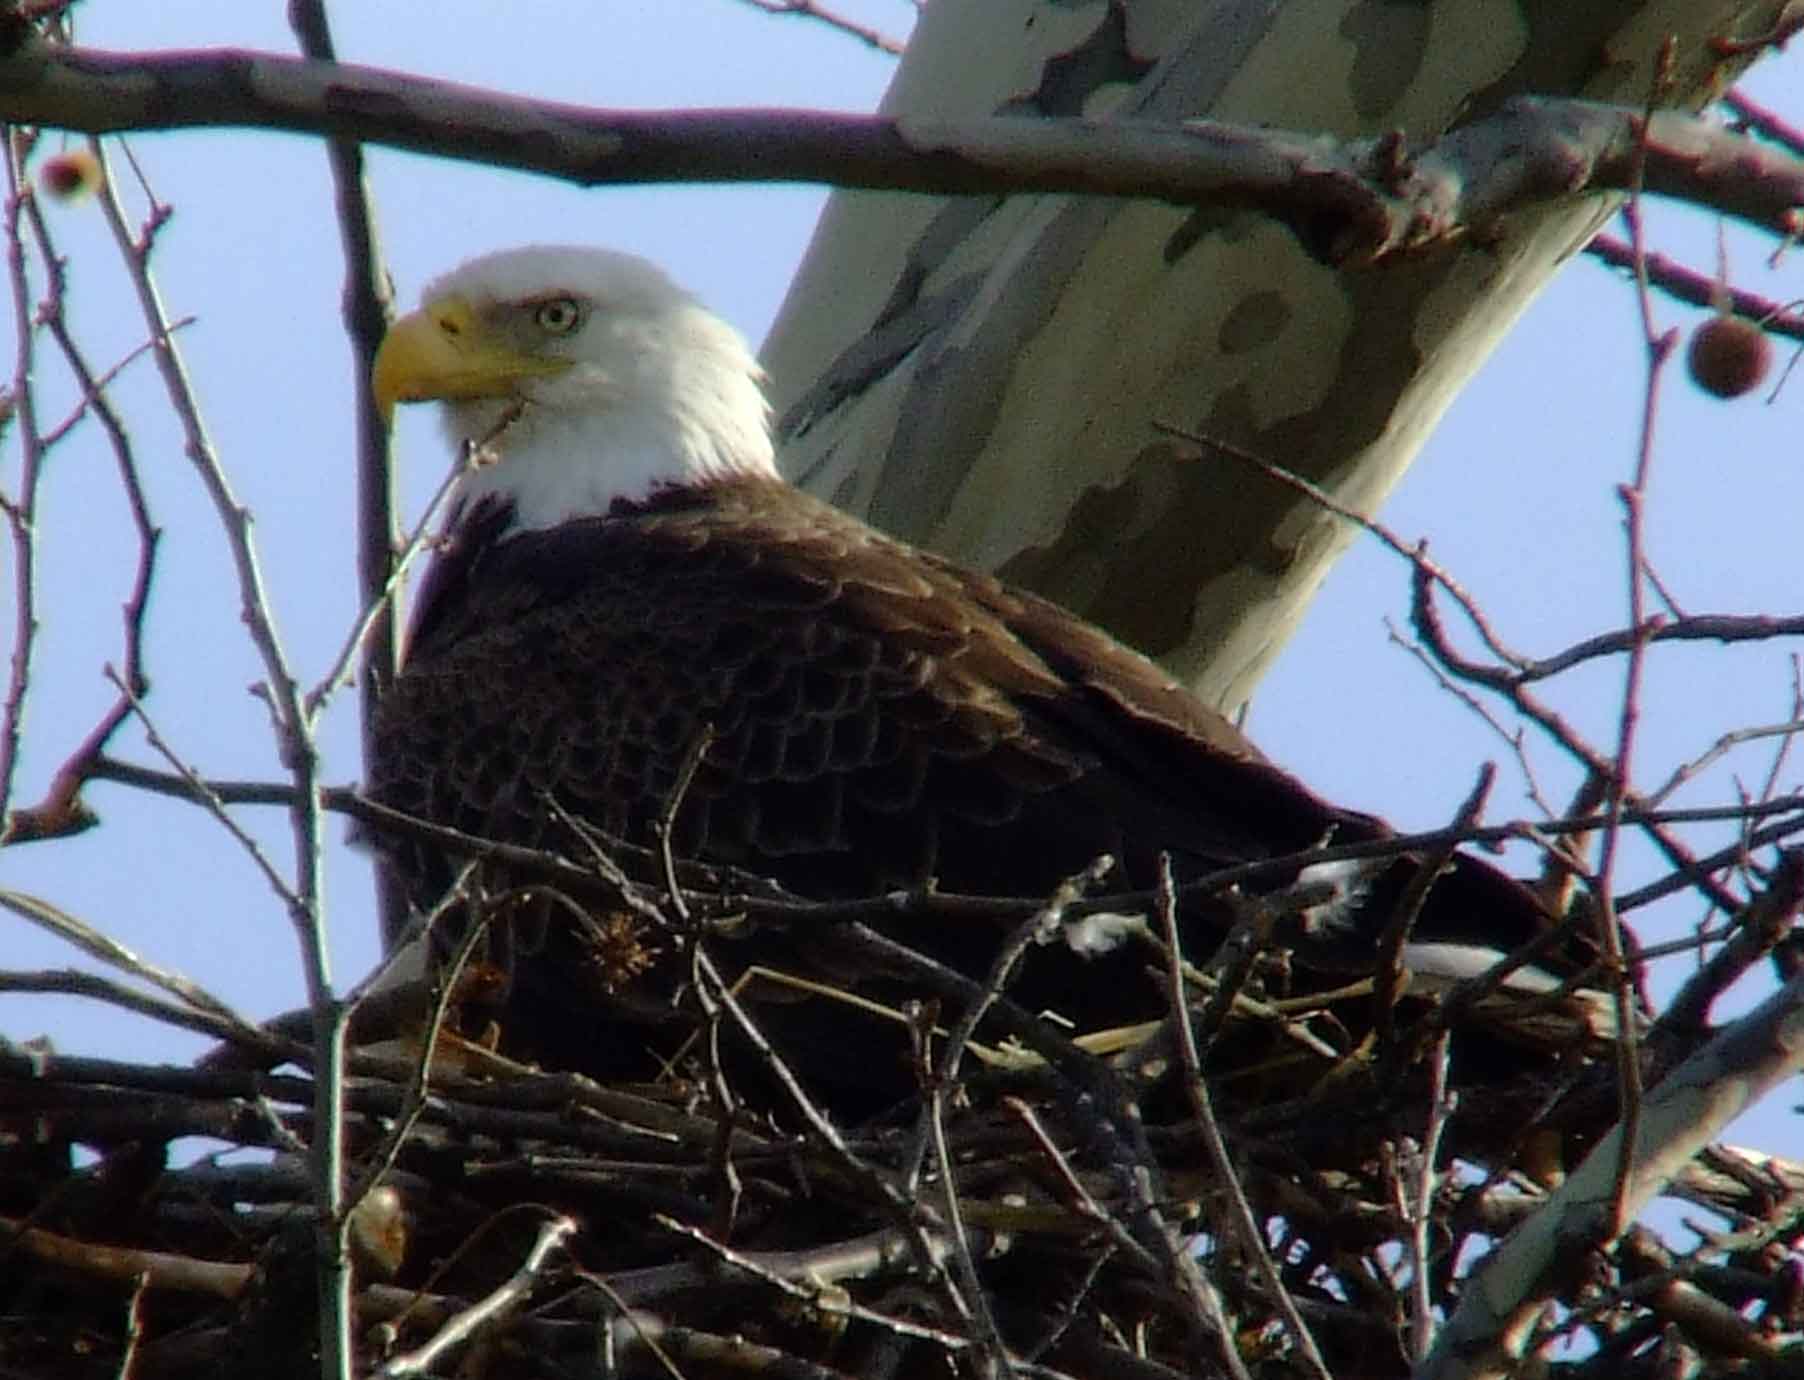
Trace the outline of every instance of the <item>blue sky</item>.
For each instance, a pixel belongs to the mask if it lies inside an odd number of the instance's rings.
[[[229,132],[143,137],[132,144],[160,197],[176,208],[155,257],[171,313],[196,318],[180,335],[223,461],[251,512],[286,647],[308,682],[330,662],[356,609],[351,557],[349,355],[337,319],[342,270],[323,153],[302,137]],[[1453,408],[1382,515],[1402,535],[1426,537],[1519,647],[1540,654],[1624,620],[1624,557],[1616,485],[1631,473],[1645,377],[1635,299],[1622,280],[1582,261],[1563,273]],[[769,18],[731,0],[498,6],[483,0],[338,6],[337,37],[344,58],[559,100],[620,107],[778,105],[869,110],[889,77],[890,61],[815,24]],[[369,168],[389,265],[406,303],[424,281],[473,253],[534,238],[604,243],[652,256],[756,340],[771,320],[824,195],[812,187],[579,190],[547,181],[372,149]],[[1407,569],[1374,542],[1362,539],[1331,575],[1303,630],[1256,696],[1248,726],[1266,751],[1331,797],[1418,828],[1445,822],[1483,760],[1508,758],[1503,744],[1386,638],[1382,620],[1407,621]],[[262,1017],[302,1001],[296,947],[279,909],[232,841],[191,808],[97,785],[89,795],[107,825],[83,838],[0,853],[3,884],[42,895]],[[1797,395],[1725,405],[1702,398],[1673,368],[1665,378],[1648,529],[1654,559],[1692,612],[1798,611],[1798,515],[1804,512]],[[280,777],[261,705],[242,688],[262,675],[240,632],[228,554],[168,420],[153,370],[142,360],[115,384],[167,539],[149,626],[150,706],[165,737],[209,776]],[[58,454],[44,490],[40,664],[18,799],[27,803],[112,697],[99,666],[118,655],[117,624],[132,548],[98,430],[89,424]],[[1651,660],[1637,778],[1652,784],[1730,727],[1788,718],[1793,644],[1659,649]],[[292,50],[280,4],[90,2],[79,10],[84,42],[119,49],[223,45]],[[198,1042],[102,1007],[14,996],[0,999],[0,1033],[16,1038],[52,1030],[64,1051],[185,1060]],[[53,227],[74,266],[73,319],[102,368],[140,341],[141,329],[111,309],[123,282],[93,205],[53,208]],[[355,980],[376,952],[366,861],[334,847],[328,886],[339,983]],[[1606,662],[1549,692],[1595,742],[1612,742],[1622,668]],[[399,437],[407,490],[416,507],[441,477],[444,456],[429,417],[404,413]],[[1795,262],[1767,269],[1761,242],[1735,233],[1730,258],[1739,283],[1780,300],[1804,296]],[[1665,210],[1651,218],[1660,247],[1705,268],[1714,263],[1715,221]],[[344,696],[326,723],[327,781],[357,777],[355,705]],[[8,968],[64,967],[72,952],[1,916]],[[1750,86],[1803,115],[1797,56],[1770,62]],[[1492,816],[1533,815],[1507,759]],[[279,812],[242,813],[279,860],[290,848]],[[1563,804],[1574,782],[1563,761],[1538,750],[1549,799]],[[1679,798],[1695,804],[1733,799],[1732,780],[1720,770]],[[898,31],[912,12],[902,0],[851,7]],[[1732,760],[1740,780],[1758,785],[1771,749],[1761,745]],[[114,750],[152,762],[137,730],[125,729]],[[1697,313],[1659,301],[1661,322],[1688,326]],[[1673,932],[1698,918],[1682,903],[1657,922]],[[68,384],[46,367],[45,393],[69,401]],[[1776,1145],[1777,1113],[1752,1135]],[[1651,866],[1636,848],[1627,882]]]

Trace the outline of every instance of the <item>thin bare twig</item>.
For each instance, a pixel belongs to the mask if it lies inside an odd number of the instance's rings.
[[[1384,623],[1389,640],[1415,660],[1444,692],[1456,699],[1485,724],[1509,748],[1521,774],[1528,797],[1549,820],[1561,815],[1546,798],[1533,762],[1529,756],[1524,728],[1519,723],[1513,730],[1476,694],[1451,676],[1419,640],[1409,637],[1387,616]]]
[[[1406,1186],[1399,1180],[1399,1209],[1409,1227],[1406,1242],[1411,1268],[1408,1349],[1411,1364],[1420,1364],[1431,1351],[1437,1324],[1430,1286],[1430,1233],[1435,1221],[1434,1204],[1437,1180],[1436,1166],[1443,1137],[1460,1101],[1457,1092],[1448,1091],[1450,1033],[1443,1030],[1429,1056],[1429,1107],[1422,1143],[1416,1151],[1411,1182]]]
[[[480,1330],[522,1306],[546,1269],[552,1254],[580,1229],[571,1217],[557,1216],[544,1223],[524,1261],[511,1277],[485,1297],[445,1323],[425,1346],[388,1360],[375,1374],[387,1380],[430,1373],[435,1364],[448,1352],[475,1337]]]
[[[1388,1059],[1396,1053],[1396,1004],[1404,991],[1407,978],[1405,950],[1433,886],[1452,862],[1456,850],[1450,843],[1425,855],[1403,891],[1378,940],[1378,963],[1375,973],[1372,999],[1380,1052]],[[1495,779],[1495,767],[1487,762],[1480,770],[1473,787],[1456,812],[1452,825],[1455,831],[1467,830],[1480,818]]]
[[[912,1151],[904,1157],[903,1182],[911,1192],[918,1182],[925,1143],[932,1143],[940,1175],[944,1206],[965,1301],[960,1305],[977,1328],[980,1342],[992,1368],[1005,1377],[1016,1373],[978,1272],[963,1219],[954,1164],[944,1125],[945,1090],[956,1085],[963,1056],[985,1015],[1006,990],[1029,946],[1055,931],[1067,909],[1113,866],[1113,860],[1104,856],[1058,886],[1042,910],[1017,927],[992,960],[980,998],[966,1006],[948,1036],[946,1050],[925,1092]]]
[[[1607,821],[1602,815],[1527,823],[1519,821],[1451,833],[1443,828],[1362,843],[1325,846],[1221,870],[1179,888],[1182,898],[1222,893],[1233,887],[1279,880],[1312,863],[1397,856],[1454,842],[1485,845],[1595,832]],[[808,914],[835,921],[862,918],[888,920],[917,915],[970,920],[1005,920],[1032,915],[1042,903],[1033,899],[968,896],[934,891],[894,893],[855,902],[813,902],[779,895],[747,874],[736,875],[733,907],[750,914],[793,918]],[[1691,823],[1777,819],[1728,851],[1684,860],[1675,874],[1619,898],[1619,914],[1640,908],[1735,862],[1747,848],[1776,843],[1804,831],[1804,795],[1792,794],[1762,802],[1653,811],[1625,809],[1624,822],[1651,829]],[[401,814],[343,787],[323,790],[322,805],[377,830],[389,831],[464,856],[487,856],[589,894],[597,883],[596,875],[551,853],[492,840]],[[195,786],[184,777],[103,756],[93,764],[93,779],[114,781],[204,806],[209,793],[225,804],[287,805],[294,797],[291,785],[270,781],[207,780]],[[1153,892],[1111,893],[1072,904],[1072,916],[1148,909],[1154,902]],[[600,876],[612,899],[622,899],[662,926],[665,922],[654,900],[616,868]],[[1741,901],[1723,892],[1731,911]],[[633,849],[610,840],[628,854]]]
[[[1333,1380],[1329,1367],[1268,1250],[1263,1232],[1242,1185],[1239,1174],[1217,1121],[1203,1071],[1184,983],[1182,941],[1177,922],[1177,900],[1169,856],[1160,856],[1158,874],[1158,916],[1170,957],[1167,967],[1167,999],[1176,1028],[1186,1091],[1214,1173],[1217,1189],[1227,1200],[1230,1229],[1253,1262],[1298,1352],[1304,1372],[1321,1380]],[[1225,1348],[1233,1351],[1232,1340],[1224,1341]]]
[[[890,56],[899,56],[904,50],[906,43],[872,26],[859,22],[815,0],[740,0],[770,15],[799,17],[817,21]]]
[[[11,833],[9,805],[18,759],[38,625],[36,605],[36,510],[44,453],[32,381],[36,355],[36,329],[29,305],[31,294],[21,223],[24,207],[33,194],[25,169],[20,133],[0,126],[5,142],[7,194],[5,225],[7,268],[12,293],[15,364],[10,386],[4,399],[20,432],[22,457],[18,495],[3,501],[13,552],[15,633],[6,691],[0,706],[0,843]]]
[[[929,1341],[955,1355],[967,1351],[973,1346],[969,1338],[866,1308],[847,1298],[833,1298],[817,1282],[834,1278],[834,1274],[810,1269],[796,1277],[792,1272],[774,1267],[774,1263],[716,1241],[695,1228],[660,1214],[654,1218],[663,1229],[695,1243],[727,1265],[765,1283],[792,1298],[824,1313],[838,1313],[872,1323],[898,1335]],[[934,1242],[936,1259],[950,1250],[949,1244],[936,1238]],[[885,1254],[900,1258],[903,1251],[893,1249]],[[892,1247],[902,1244],[891,1240]]]
[[[1621,840],[1623,811],[1632,793],[1632,757],[1640,714],[1641,687],[1647,652],[1646,630],[1652,627],[1646,612],[1645,504],[1653,461],[1661,374],[1678,340],[1677,330],[1657,328],[1645,265],[1645,244],[1640,206],[1652,113],[1670,81],[1676,47],[1669,38],[1661,50],[1636,159],[1637,167],[1623,213],[1629,224],[1637,263],[1637,302],[1647,361],[1640,430],[1632,479],[1617,490],[1624,509],[1628,623],[1637,635],[1625,661],[1617,742],[1609,774],[1604,778],[1607,823],[1601,835],[1599,859],[1592,885],[1596,901],[1599,944],[1606,960],[1617,1012],[1616,1052],[1622,1143],[1613,1189],[1610,1235],[1615,1237],[1628,1226],[1634,1157],[1642,1108],[1643,1081],[1634,1016],[1632,978],[1626,964],[1614,895],[1614,870]]]
[[[0,992],[71,994],[101,1001],[180,1029],[190,1030],[276,1060],[292,1058],[297,1052],[290,1042],[276,1039],[242,1020],[188,1004],[174,1004],[96,974],[69,969],[38,972],[0,970]],[[7,893],[0,893],[0,904],[11,906]]]
[[[463,971],[485,931],[486,920],[471,916],[457,947],[437,973],[437,990],[420,1035],[420,1049],[402,1113],[396,1117],[377,1149],[367,1157],[361,1173],[345,1190],[342,1211],[348,1222],[364,1200],[388,1175],[426,1106],[435,1054]],[[423,925],[422,944],[428,943],[432,926],[441,916],[466,903],[479,862],[467,861]],[[360,993],[355,993],[346,1001],[347,1019],[355,1020]]]
[[[1155,430],[1237,459],[1375,536],[1412,565],[1412,618],[1418,634],[1439,665],[1454,676],[1506,696],[1516,710],[1536,724],[1590,772],[1608,781],[1614,773],[1610,760],[1584,740],[1562,715],[1529,692],[1526,672],[1544,666],[1506,648],[1473,598],[1440,567],[1428,559],[1422,544],[1408,545],[1382,524],[1337,501],[1318,486],[1269,461],[1237,447],[1156,421]],[[1437,585],[1449,593],[1501,667],[1482,664],[1460,654],[1449,639],[1432,596]],[[1680,868],[1692,868],[1696,862],[1686,845],[1657,825],[1644,825],[1652,842]],[[1734,909],[1736,900],[1704,874],[1694,872],[1691,883],[1724,909]],[[1658,641],[1665,626],[1640,629],[1634,636]],[[1626,800],[1637,808],[1644,802],[1632,794]]]
[[[460,456],[449,468],[399,551],[395,555],[380,587],[373,593],[352,625],[328,669],[303,698],[309,718],[316,718],[336,689],[343,683],[348,667],[361,650],[365,653],[366,664],[381,660],[384,636],[392,638],[392,629],[385,635],[383,625],[394,618],[393,601],[397,599],[413,561],[429,546],[437,520],[470,467],[469,459]],[[364,702],[370,703],[370,690],[365,685]],[[385,923],[381,933],[392,933]]]
[[[300,899],[257,840],[232,817],[223,800],[209,790],[200,774],[182,758],[162,735],[145,707],[123,677],[112,666],[103,668],[107,677],[119,691],[139,721],[149,746],[169,764],[178,777],[187,782],[195,798],[226,831],[245,853],[280,900],[290,907],[301,905]]]
[[[0,888],[0,905],[105,963],[173,995],[186,1004],[239,1027],[248,1038],[257,1035],[256,1027],[223,1001],[192,980],[149,961],[117,941],[46,900],[20,892]]]
[[[237,576],[241,617],[262,662],[279,758],[289,770],[296,794],[288,810],[295,851],[295,883],[275,888],[286,906],[297,940],[310,1007],[314,1013],[316,1117],[313,1151],[318,1197],[317,1258],[322,1334],[322,1380],[348,1380],[350,1372],[350,1277],[344,1236],[342,1115],[345,1008],[333,992],[323,908],[323,851],[318,752],[301,689],[280,642],[259,565],[249,515],[234,494],[203,419],[150,264],[155,231],[168,214],[154,200],[142,234],[133,235],[109,170],[98,189],[98,203],[135,291],[167,397],[183,432],[186,454],[219,519]],[[89,152],[105,170],[106,154],[97,139],[89,139]]]
[[[354,639],[364,652],[360,721],[365,760],[373,760],[375,712],[399,665],[403,610],[400,581],[414,542],[397,555],[394,478],[388,422],[374,400],[371,381],[373,358],[392,316],[391,284],[380,250],[374,209],[365,180],[363,150],[353,139],[328,139],[326,154],[334,183],[335,211],[345,262],[345,287],[342,304],[346,334],[352,347],[357,447],[357,567],[365,612]],[[324,0],[289,0],[289,22],[307,58],[331,63],[336,57]],[[374,873],[380,935],[391,935],[401,930],[407,905],[398,876],[383,868]],[[324,696],[316,691],[307,698],[308,709],[316,713]],[[343,668],[337,665],[325,683],[335,683]]]
[[[1625,1203],[1615,1189],[1627,1128],[1619,1124],[1595,1146],[1569,1178],[1488,1257],[1461,1290],[1459,1304],[1436,1339],[1434,1350],[1415,1373],[1424,1380],[1473,1380],[1519,1373],[1519,1362],[1540,1314],[1551,1271],[1578,1249],[1606,1244],[1625,1207],[1637,1211],[1662,1190],[1727,1124],[1804,1063],[1804,977],[1796,977],[1685,1060],[1648,1093],[1634,1146],[1630,1190]]]
[[[161,533],[151,518],[133,446],[122,421],[104,393],[110,378],[124,363],[98,378],[68,327],[64,307],[66,269],[52,242],[50,231],[36,198],[26,199],[26,210],[50,283],[37,317],[56,344],[82,392],[82,400],[58,434],[82,416],[94,415],[104,431],[138,540],[135,570],[123,608],[123,642],[120,661],[124,681],[139,697],[148,691],[149,677],[144,649],[145,619],[155,573]],[[8,826],[8,838],[32,838],[79,830],[94,819],[79,798],[87,768],[133,711],[127,695],[121,694],[54,775],[45,801],[29,810],[15,812]],[[152,348],[149,340],[127,356],[127,361]],[[47,451],[53,440],[46,436],[42,447]]]
[[[107,389],[133,363],[150,354],[155,343],[147,340],[133,347],[113,364],[97,375],[89,369],[77,370],[77,378],[83,387],[83,394],[61,421],[44,434],[45,445],[53,445],[71,433],[81,422],[94,413],[96,402],[103,400]],[[171,332],[182,330],[194,324],[197,318],[185,315],[171,322]],[[34,203],[33,222],[42,226],[42,216],[38,214]]]
[[[1782,762],[1786,746],[1804,729],[1804,714],[1782,723],[1744,727],[1723,733],[1710,746],[1693,758],[1676,766],[1664,783],[1643,797],[1649,805],[1656,807],[1681,787],[1740,745],[1777,737],[1782,741],[1775,759]],[[1776,773],[1769,773],[1767,791],[1774,789]]]

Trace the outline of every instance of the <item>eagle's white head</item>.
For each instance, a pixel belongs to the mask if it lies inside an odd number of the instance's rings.
[[[631,255],[596,248],[536,246],[488,254],[464,264],[425,287],[421,309],[395,322],[376,357],[373,388],[385,412],[399,402],[440,400],[452,446],[484,445],[496,461],[465,473],[459,494],[467,503],[491,494],[513,501],[515,530],[550,527],[576,516],[605,514],[616,500],[643,500],[663,487],[691,485],[738,474],[776,475],[760,370],[744,338],[651,264]]]

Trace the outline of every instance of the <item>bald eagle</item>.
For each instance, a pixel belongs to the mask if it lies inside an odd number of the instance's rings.
[[[776,470],[759,368],[742,337],[646,261],[600,249],[535,247],[483,256],[440,278],[386,337],[373,373],[380,404],[438,400],[450,443],[488,457],[464,473],[420,597],[401,672],[378,706],[368,790],[383,805],[475,835],[586,856],[587,831],[645,845],[700,744],[672,829],[678,856],[746,869],[808,899],[856,898],[907,886],[994,897],[1041,897],[1102,854],[1116,859],[1118,889],[1149,888],[1164,854],[1182,882],[1230,865],[1387,836],[1379,820],[1325,803],[1150,661],[1054,605],[887,536],[788,485]],[[500,1027],[512,1052],[600,1073],[650,1075],[675,1042],[657,1033],[663,1008],[596,977],[582,926],[553,917],[536,953],[514,952]],[[1471,975],[1552,924],[1534,893],[1477,858],[1460,854],[1433,884],[1407,956],[1414,967]],[[1165,1007],[1153,956],[1132,946],[1092,960],[1066,951],[1030,957],[1019,1000],[1084,1028],[1157,1017]],[[1404,857],[1365,872],[1313,918],[1327,948],[1372,960],[1380,930],[1421,863]],[[936,958],[981,976],[1003,934],[1000,924],[921,922],[903,936]],[[403,842],[391,851],[419,904],[429,906],[452,878],[452,860]],[[1199,904],[1183,916],[1198,957],[1221,936],[1221,912]],[[1557,954],[1512,976],[1518,987],[1557,987],[1563,959]],[[737,965],[768,960],[753,938]]]

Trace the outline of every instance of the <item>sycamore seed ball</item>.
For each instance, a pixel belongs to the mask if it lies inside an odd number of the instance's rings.
[[[1758,326],[1742,318],[1719,312],[1693,332],[1687,355],[1688,368],[1693,381],[1706,391],[1719,398],[1737,398],[1757,388],[1771,365],[1773,349],[1770,339]]]
[[[100,183],[101,172],[98,160],[87,149],[79,149],[48,157],[40,167],[39,180],[44,193],[56,200],[67,202],[78,200],[95,191]]]

